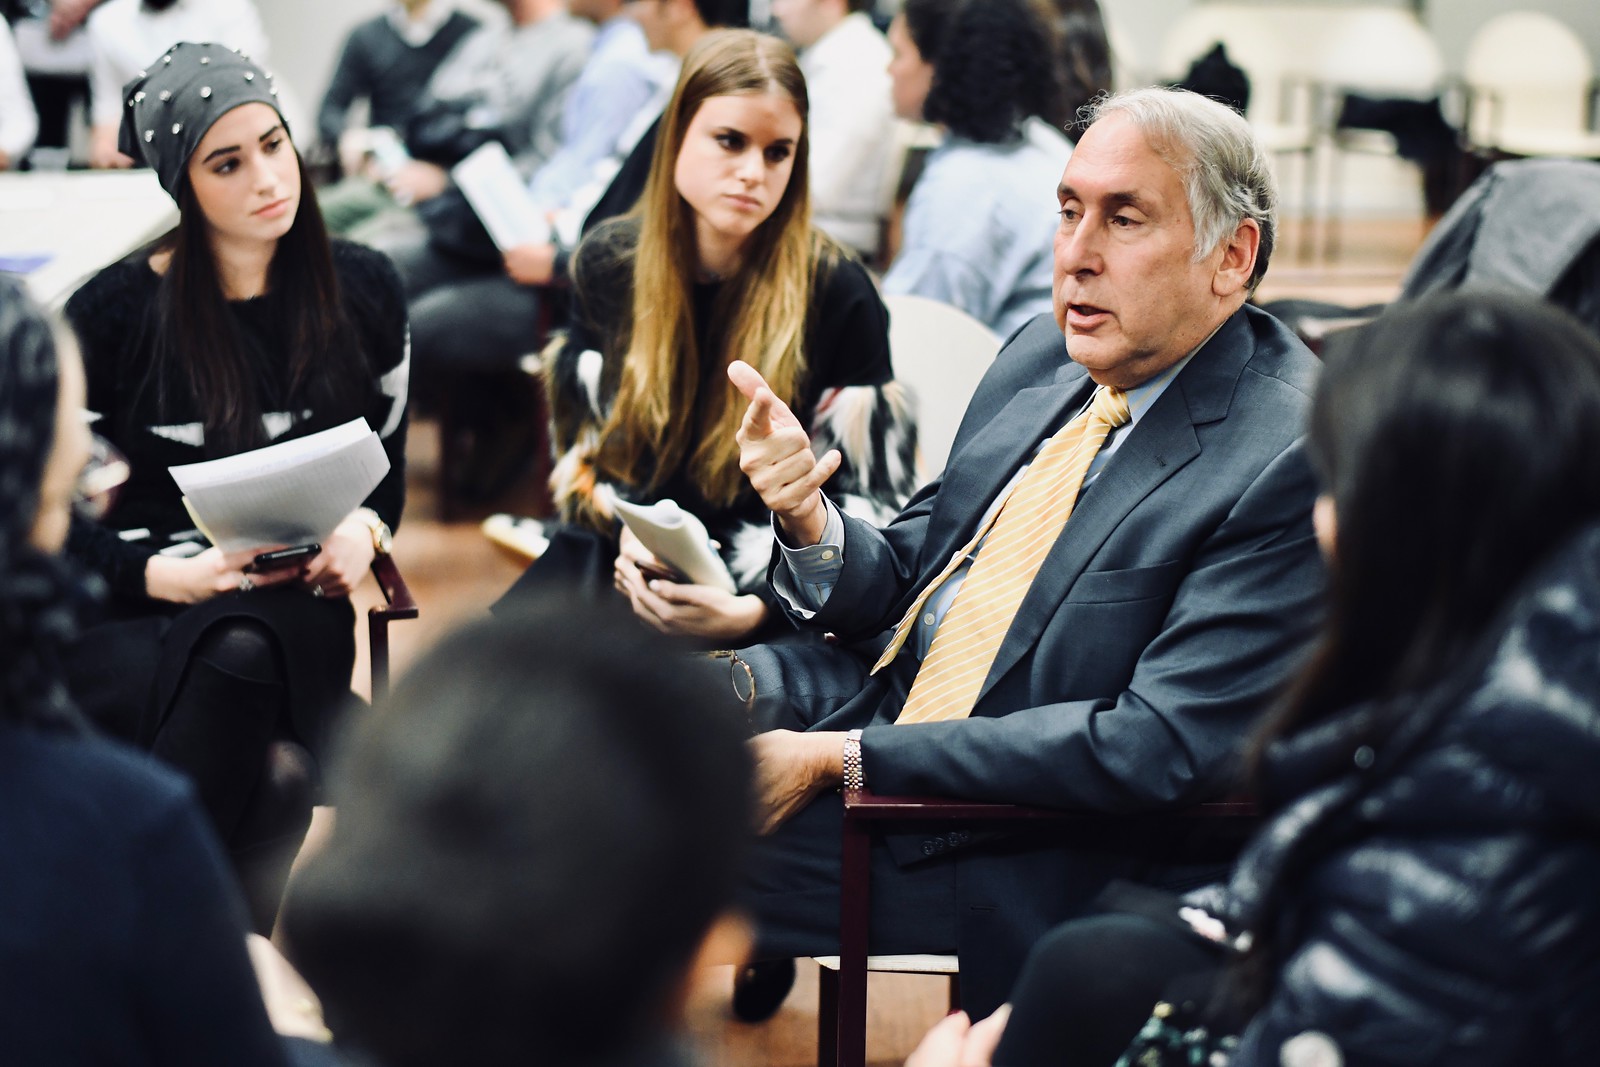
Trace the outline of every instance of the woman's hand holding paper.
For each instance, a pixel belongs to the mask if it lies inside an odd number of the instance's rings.
[[[766,619],[767,605],[755,595],[736,595],[709,586],[647,578],[638,565],[668,569],[640,543],[637,537],[624,526],[621,536],[620,550],[614,565],[614,586],[629,599],[636,616],[663,633],[704,638],[732,644],[750,636]]]
[[[331,597],[348,596],[362,580],[375,558],[372,530],[360,519],[353,516],[345,519],[325,541],[321,552],[310,561],[304,571],[304,583],[312,591],[321,590],[316,595]]]

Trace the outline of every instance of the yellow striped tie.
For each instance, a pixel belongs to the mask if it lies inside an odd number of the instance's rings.
[[[1037,573],[1071,515],[1085,475],[1111,430],[1129,421],[1129,407],[1123,391],[1098,386],[1087,410],[1072,420],[1046,443],[992,519],[923,591],[897,627],[894,638],[874,668],[875,673],[895,657],[932,592],[939,587],[988,533],[988,538],[943,619],[896,722],[902,724],[968,717],[1013,619]]]

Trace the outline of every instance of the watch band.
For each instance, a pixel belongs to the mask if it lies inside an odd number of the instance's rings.
[[[374,550],[378,555],[391,555],[393,536],[388,525],[376,511],[367,507],[356,508],[353,515],[367,527],[371,533]]]
[[[861,743],[862,729],[854,729],[847,732],[844,739],[842,763],[843,771],[843,789],[858,792],[866,787],[863,764]]]

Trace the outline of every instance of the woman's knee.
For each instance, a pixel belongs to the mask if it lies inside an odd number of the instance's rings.
[[[195,657],[228,674],[253,681],[266,682],[280,682],[283,674],[275,638],[263,623],[248,618],[223,619],[208,628],[195,647]]]

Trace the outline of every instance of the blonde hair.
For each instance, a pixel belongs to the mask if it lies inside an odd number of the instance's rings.
[[[625,354],[617,395],[602,432],[597,464],[600,476],[651,490],[687,460],[689,474],[708,502],[731,505],[744,487],[735,437],[746,404],[725,376],[703,375],[708,358],[723,366],[739,358],[760,370],[777,396],[792,403],[803,369],[805,327],[819,259],[831,254],[832,246],[811,231],[810,220],[806,86],[791,46],[775,38],[742,29],[708,33],[687,56],[675,92],[664,114],[646,187],[633,213],[641,222],[633,266],[632,318],[621,334]],[[692,286],[698,267],[693,210],[677,191],[674,169],[689,126],[705,100],[718,96],[776,94],[791,100],[803,121],[789,182],[774,212],[750,235],[739,271],[725,282],[712,310],[708,336],[724,338],[721,351],[699,353],[693,323]],[[700,418],[690,418],[703,380],[710,393],[699,405]]]

